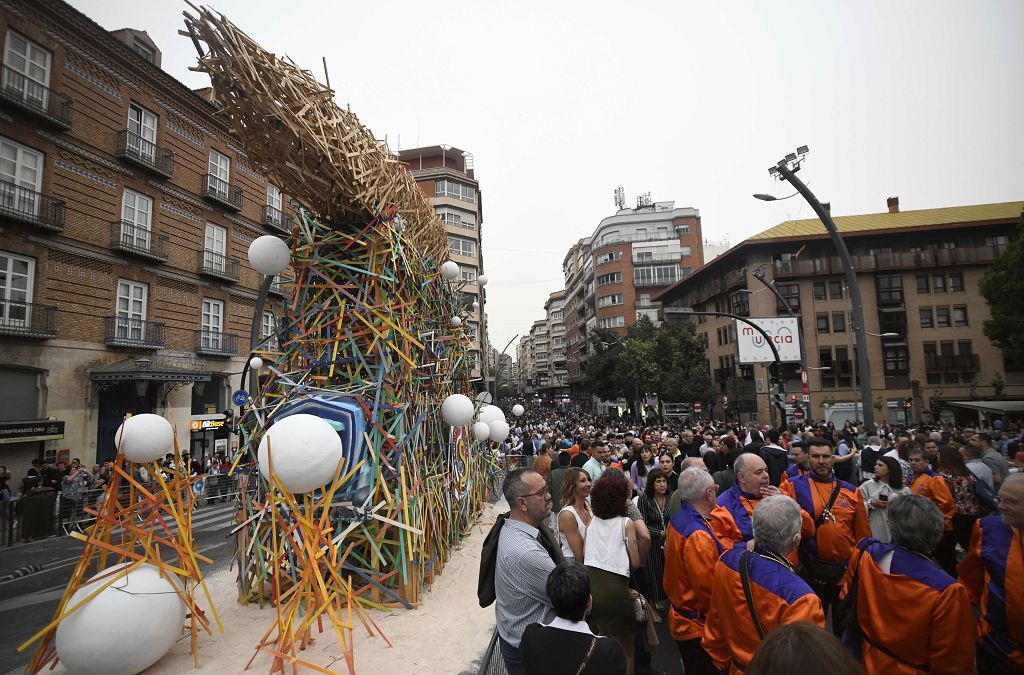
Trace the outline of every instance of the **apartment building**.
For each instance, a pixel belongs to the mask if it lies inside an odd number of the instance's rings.
[[[477,278],[484,273],[481,241],[482,219],[482,202],[479,184],[475,177],[472,154],[446,145],[401,150],[398,155],[444,223],[448,237],[451,257],[459,266],[466,302],[472,309],[465,327],[472,339],[471,355],[473,360],[471,376],[481,390],[485,387],[488,369],[495,367],[493,361],[487,358],[490,350],[485,315],[486,294],[484,288],[477,283]]]
[[[563,289],[550,294],[544,306],[546,317],[544,321],[549,342],[548,348],[549,360],[545,378],[546,385],[541,387],[539,392],[543,398],[550,400],[561,399],[569,395],[566,356],[566,329],[564,321],[564,313],[566,293]]]
[[[0,32],[4,40],[0,105],[0,346],[0,460],[18,479],[32,459],[76,457],[87,463],[114,457],[114,433],[126,413],[169,413],[177,428],[179,445],[197,455],[228,448],[226,411],[250,347],[250,332],[261,277],[247,264],[247,244],[263,234],[289,234],[292,214],[283,195],[237,145],[211,103],[160,69],[161,51],[143,30],[108,31],[60,0],[10,0],[0,5]],[[258,325],[271,346],[282,287],[277,285]]]
[[[896,197],[888,199],[886,212],[833,218],[850,251],[863,299],[872,393],[875,418],[903,422],[908,413],[915,419],[955,419],[958,401],[1024,396],[1024,364],[1008,363],[984,335],[983,324],[990,311],[977,286],[983,273],[1015,235],[1024,202],[1016,202],[901,211]],[[784,316],[790,311],[751,274],[760,269],[799,316],[810,395],[809,416],[819,420],[838,410],[850,411],[844,417],[854,418],[859,396],[856,368],[855,336],[851,330],[849,294],[842,265],[820,220],[785,221],[728,250],[654,298],[665,305],[759,317]],[[704,317],[695,319],[706,345],[709,367],[719,392],[712,414],[723,416],[722,397],[729,397],[729,415],[768,420],[767,374],[763,367],[737,364],[736,332],[731,319]],[[786,395],[801,394],[800,364],[786,364]],[[914,400],[909,412],[903,405],[908,397]]]

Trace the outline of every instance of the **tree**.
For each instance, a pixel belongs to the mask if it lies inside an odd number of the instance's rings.
[[[604,400],[612,400],[627,396],[626,389],[629,382],[623,363],[619,357],[622,347],[619,337],[612,331],[605,329],[595,329],[590,336],[592,349],[584,368],[584,386],[593,394]]]
[[[1010,364],[1024,364],[1024,314],[1020,310],[1019,302],[1024,295],[1024,214],[1022,214],[1018,227],[1018,237],[1008,244],[1006,248],[983,275],[979,283],[979,289],[989,305],[991,317],[984,322],[984,333],[995,345],[1003,350],[1004,361]]]
[[[688,322],[681,324],[663,324],[659,329],[656,336],[656,360],[661,379],[658,389],[660,398],[674,402],[710,401],[713,395],[711,379],[705,355],[705,348],[701,339],[697,336],[695,325]]]

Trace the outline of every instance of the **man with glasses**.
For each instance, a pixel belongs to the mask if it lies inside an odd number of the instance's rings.
[[[534,469],[519,468],[509,473],[504,482],[503,493],[510,507],[509,514],[500,532],[494,578],[496,619],[500,650],[509,675],[520,675],[525,673],[519,646],[525,628],[532,623],[550,623],[555,615],[546,591],[546,581],[550,573],[563,558],[553,536],[543,523],[551,513],[551,497],[544,478]]]

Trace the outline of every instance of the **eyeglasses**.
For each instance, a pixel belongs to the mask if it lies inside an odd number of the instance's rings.
[[[536,492],[520,495],[520,497],[525,498],[535,496],[541,496],[549,493],[548,487],[546,487]]]

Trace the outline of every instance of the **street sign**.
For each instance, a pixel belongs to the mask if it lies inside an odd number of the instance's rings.
[[[793,413],[794,420],[800,421],[804,420],[805,414],[802,408],[796,408]]]
[[[249,395],[246,391],[242,390],[236,390],[232,395],[232,399],[233,403],[237,406],[242,407],[248,404],[250,400]]]
[[[800,341],[798,319],[794,317],[765,317],[763,318],[749,318],[745,320],[762,328],[772,340],[778,352],[781,362],[800,362]],[[737,340],[738,355],[737,362],[742,364],[761,363],[771,363],[775,359],[762,334],[749,324],[736,320],[735,325]]]
[[[802,402],[805,403],[810,403],[810,394],[806,393],[802,395]]]
[[[702,405],[700,401],[695,401],[693,405],[693,411],[696,412],[700,412],[702,407]]]
[[[728,396],[723,396],[722,399],[722,403],[723,407],[728,407],[729,400]]]

